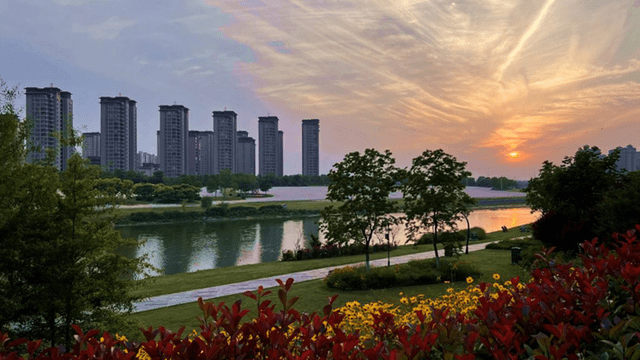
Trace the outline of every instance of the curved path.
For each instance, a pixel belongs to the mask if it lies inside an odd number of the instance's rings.
[[[148,298],[140,302],[134,304],[134,312],[139,312],[188,303],[196,302],[200,296],[205,300],[224,296],[244,293],[246,291],[256,291],[260,285],[266,288],[277,286],[276,279],[280,279],[285,280],[289,278],[293,278],[295,282],[300,282],[324,278],[330,271],[347,265],[336,266],[316,269],[252,280],[230,284],[158,296]],[[412,260],[431,258],[435,257],[434,251],[425,252],[393,257],[390,260],[391,264],[399,264],[408,262]],[[489,242],[485,243],[475,244],[469,246],[469,251],[475,251],[484,249]],[[370,261],[371,266],[387,266],[387,258]],[[361,265],[365,262],[361,262],[349,265]]]

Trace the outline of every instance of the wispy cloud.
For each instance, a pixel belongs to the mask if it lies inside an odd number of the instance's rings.
[[[75,23],[70,30],[77,33],[86,33],[96,40],[112,40],[118,37],[123,30],[136,24],[136,20],[126,19],[122,19],[117,16],[112,16],[103,22],[98,24],[90,25],[82,25]]]
[[[230,23],[222,28],[225,35],[249,46],[256,54],[256,62],[242,64],[243,71],[254,76],[259,96],[285,108],[301,108],[326,120],[329,136],[338,135],[332,128],[352,137],[351,145],[362,147],[375,143],[378,147],[422,149],[467,142],[470,149],[489,148],[499,156],[515,149],[538,161],[546,154],[536,144],[543,139],[547,143],[557,141],[550,135],[572,133],[576,126],[592,127],[585,119],[595,119],[614,110],[622,95],[625,99],[640,98],[638,42],[624,42],[625,35],[640,25],[640,19],[631,12],[635,1],[594,0],[568,3],[551,0],[508,0],[476,2],[377,0],[354,1],[322,0],[259,0],[240,2],[228,0],[207,0],[209,4],[232,16]],[[387,135],[390,127],[395,128],[394,138]],[[619,121],[630,121],[629,116],[621,116]],[[345,150],[336,145],[336,152]]]

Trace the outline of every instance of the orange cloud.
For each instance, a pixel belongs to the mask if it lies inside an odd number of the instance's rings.
[[[540,164],[545,159],[560,158],[571,153],[554,154],[553,149],[564,152],[566,144],[582,144],[601,128],[624,125],[637,120],[640,66],[638,44],[640,37],[640,13],[631,0],[590,0],[570,3],[551,0],[500,0],[458,3],[438,0],[363,0],[359,1],[327,0],[206,0],[209,4],[232,16],[233,21],[222,29],[225,35],[250,47],[255,53],[256,62],[237,64],[238,70],[252,76],[257,94],[266,102],[297,113],[312,114],[322,120],[323,139],[330,143],[322,150],[332,155],[341,155],[352,149],[371,147],[398,149],[405,156],[416,155],[426,148],[452,148],[464,152],[470,164],[474,161],[474,150],[492,151],[497,166],[511,158],[504,155],[516,150],[520,153],[517,160]],[[614,147],[618,138],[603,139],[602,147]]]

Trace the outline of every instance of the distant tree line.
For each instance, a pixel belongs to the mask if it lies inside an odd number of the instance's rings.
[[[512,189],[517,187],[517,181],[503,177],[487,177],[481,176],[476,179],[472,177],[467,177],[460,182],[466,186],[488,187],[494,190],[505,190]]]
[[[206,186],[212,181],[219,181],[220,177],[228,176],[223,174],[213,175],[183,175],[173,178],[166,177],[162,171],[156,171],[150,176],[145,175],[144,173],[131,170],[126,171],[117,169],[112,171],[103,170],[101,174],[101,178],[118,178],[122,180],[130,180],[135,184],[144,183],[172,185],[187,184],[200,187]],[[272,184],[271,186],[328,186],[330,181],[327,175],[313,176],[299,175],[288,175],[277,177],[273,175],[259,176],[248,174],[232,174],[238,184],[241,178],[249,179],[251,177],[257,179],[258,182],[260,178],[269,178],[268,182]],[[250,176],[245,178],[244,175]]]

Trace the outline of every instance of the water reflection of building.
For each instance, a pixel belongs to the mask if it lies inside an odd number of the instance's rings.
[[[311,235],[318,237],[319,235],[319,225],[318,221],[320,221],[316,218],[306,218],[302,220],[302,224],[303,234],[307,242],[311,240]]]
[[[243,221],[226,221],[224,222],[209,223],[205,224],[205,233],[212,237],[214,241],[213,246],[216,252],[217,256],[215,267],[222,267],[235,266],[241,254],[241,250],[246,243],[253,241],[247,231],[247,222]]]
[[[279,219],[274,219],[272,220],[264,220],[260,222],[260,241],[262,249],[261,262],[273,262],[278,261],[282,250],[282,243],[285,229],[283,220]]]

